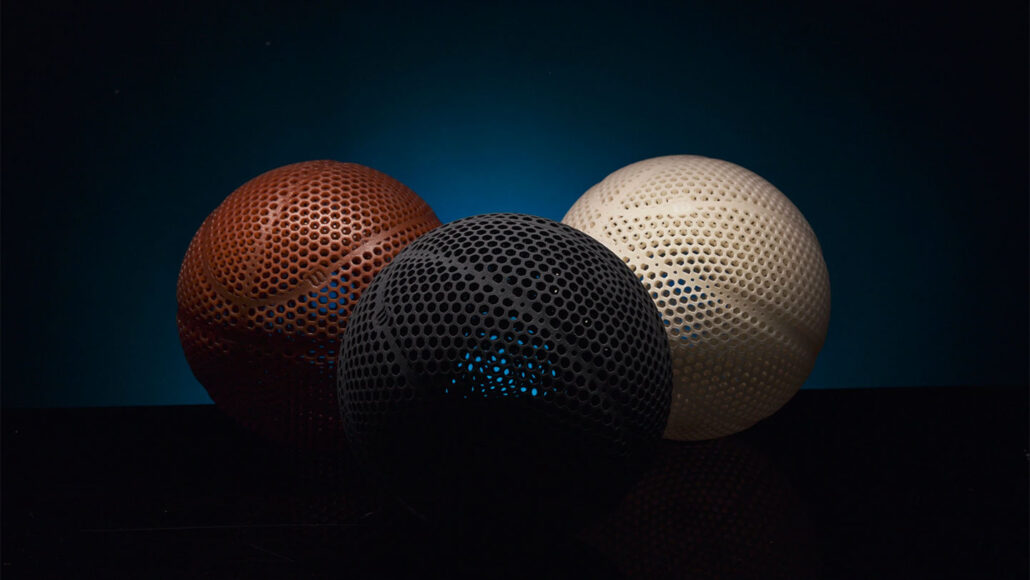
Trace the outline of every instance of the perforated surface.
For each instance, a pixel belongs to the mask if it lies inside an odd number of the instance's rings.
[[[542,218],[515,214],[489,214],[462,219],[438,228],[410,245],[372,283],[355,310],[341,348],[339,392],[349,440],[358,456],[403,487],[439,487],[429,493],[477,493],[497,486],[497,493],[536,493],[550,499],[583,492],[593,473],[617,479],[628,462],[661,436],[672,390],[669,352],[658,311],[630,270],[600,243],[569,227]]]
[[[708,439],[740,431],[775,412],[795,394],[809,375],[826,336],[830,310],[829,277],[816,236],[798,209],[774,186],[748,170],[726,161],[683,155],[648,159],[617,170],[585,193],[571,208],[562,221],[597,238],[621,257],[639,277],[661,311],[673,357],[674,395],[666,436],[675,439]]]
[[[376,273],[412,240],[440,224],[426,203],[399,181],[366,166],[332,161],[313,161],[289,165],[262,174],[237,189],[204,221],[187,250],[177,283],[178,321],[181,342],[191,369],[217,405],[240,422],[273,439],[307,447],[335,446],[342,439],[334,383],[339,342],[353,307]]]

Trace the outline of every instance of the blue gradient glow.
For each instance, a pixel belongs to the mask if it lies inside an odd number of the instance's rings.
[[[689,153],[726,159],[759,173],[783,191],[805,214],[821,241],[832,280],[833,310],[828,340],[806,388],[1025,383],[1027,343],[1027,194],[1025,5],[994,15],[936,6],[931,20],[919,9],[888,4],[858,7],[818,2],[791,11],[682,3],[597,4],[588,10],[566,3],[436,5],[411,2],[317,9],[303,3],[260,3],[241,8],[168,5],[149,9],[126,2],[123,7],[78,6],[66,13],[73,26],[50,27],[50,7],[5,7],[3,281],[3,402],[15,405],[119,405],[208,403],[182,356],[175,325],[175,283],[185,249],[202,220],[236,187],[265,170],[298,161],[325,158],[362,163],[395,176],[425,198],[443,221],[485,212],[524,212],[558,220],[584,190],[626,164],[658,155]]]

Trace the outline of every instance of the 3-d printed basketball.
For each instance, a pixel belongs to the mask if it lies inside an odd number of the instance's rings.
[[[602,241],[632,268],[656,303],[664,319],[673,358],[674,395],[666,436],[673,439],[708,439],[739,432],[775,412],[793,396],[809,376],[826,337],[830,311],[829,279],[819,242],[803,215],[778,189],[754,173],[729,162],[697,156],[680,155],[655,158],[635,163],[616,171],[586,192],[572,207],[562,221]]]
[[[630,269],[601,243],[571,228],[543,218],[516,214],[488,214],[458,220],[430,232],[406,248],[372,283],[355,309],[341,347],[338,390],[348,439],[355,453],[405,497],[432,498],[434,506],[467,506],[479,497],[483,514],[526,498],[539,515],[541,504],[563,507],[583,504],[597,486],[621,479],[663,432],[671,395],[671,365],[665,332],[657,308]]]
[[[407,187],[387,175],[361,165],[331,161],[313,161],[284,166],[254,178],[232,193],[202,224],[187,250],[177,283],[178,325],[182,346],[193,373],[219,408],[246,426],[271,439],[304,448],[334,448],[342,442],[335,383],[338,344],[354,306],[377,272],[411,241],[441,223],[427,204]]]

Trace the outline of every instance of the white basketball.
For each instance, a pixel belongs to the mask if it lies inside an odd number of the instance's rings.
[[[674,382],[673,403],[665,434],[669,439],[692,440],[715,438],[743,430],[777,411],[794,395],[809,376],[826,337],[830,312],[829,278],[819,242],[801,212],[777,188],[753,172],[727,161],[679,154],[640,161],[616,171],[582,195],[564,217],[563,222],[593,236],[625,260],[647,288],[663,316],[672,352]]]

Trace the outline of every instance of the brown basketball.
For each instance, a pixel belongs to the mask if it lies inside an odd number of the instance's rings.
[[[377,272],[413,239],[441,224],[431,208],[405,185],[385,174],[357,164],[328,161],[311,161],[284,166],[256,177],[236,190],[203,222],[186,252],[177,284],[177,319],[181,342],[192,371],[219,408],[249,428],[270,439],[305,448],[334,448],[343,443],[334,383],[339,343],[352,309]]]

